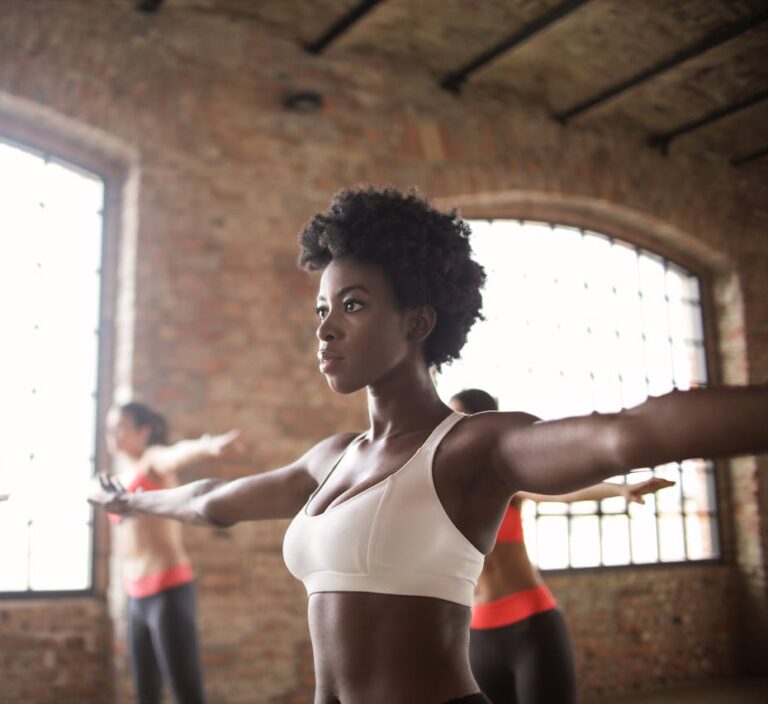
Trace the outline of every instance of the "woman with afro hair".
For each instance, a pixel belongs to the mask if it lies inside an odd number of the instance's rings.
[[[242,521],[293,517],[282,546],[287,567],[306,586],[316,680],[315,704],[473,704],[487,702],[472,675],[468,658],[470,610],[474,586],[513,495],[520,490],[557,495],[633,469],[694,456],[722,456],[768,449],[768,389],[764,387],[724,388],[671,393],[624,412],[543,422],[527,413],[490,412],[467,416],[453,411],[439,398],[429,371],[458,357],[471,327],[480,316],[484,270],[472,260],[468,226],[453,212],[440,212],[418,195],[370,188],[339,192],[326,213],[315,215],[300,235],[300,265],[321,274],[316,302],[319,369],[334,392],[345,394],[367,389],[370,427],[362,432],[343,432],[324,439],[285,467],[232,481],[201,480],[179,488],[129,495],[105,482],[104,492],[90,500],[114,512],[151,514],[208,526],[229,526]]]

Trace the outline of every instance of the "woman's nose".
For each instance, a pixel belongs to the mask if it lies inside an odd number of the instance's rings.
[[[338,328],[335,324],[331,313],[328,313],[321,321],[317,328],[316,333],[317,338],[321,341],[329,341],[338,339],[339,335]]]

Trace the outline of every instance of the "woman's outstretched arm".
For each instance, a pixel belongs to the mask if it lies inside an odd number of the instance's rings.
[[[341,434],[327,439],[317,444],[298,460],[282,468],[230,481],[214,479],[202,479],[176,488],[136,493],[129,493],[112,478],[101,476],[101,489],[87,498],[91,503],[110,512],[126,516],[141,514],[173,519],[192,524],[223,527],[243,521],[288,518],[293,516],[304,505],[318,485],[318,481],[329,469],[335,456],[343,450],[355,435]]]
[[[608,498],[622,497],[629,503],[633,502],[643,504],[644,502],[643,496],[674,485],[675,482],[659,477],[653,477],[644,481],[633,484],[627,483],[602,482],[588,487],[564,494],[553,495],[533,493],[522,491],[516,493],[515,497],[520,499],[531,500],[535,502],[555,502],[572,503],[582,501],[597,501]]]
[[[140,461],[140,469],[144,471],[154,471],[160,474],[179,471],[203,459],[214,458],[236,457],[243,454],[245,447],[239,428],[219,435],[204,435],[200,438],[183,440],[171,445],[155,445],[147,449]]]
[[[561,494],[594,484],[612,475],[623,474],[633,469],[696,457],[723,457],[768,451],[768,385],[676,391],[650,399],[638,406],[615,414],[601,414],[541,422],[523,414],[489,413],[472,416],[484,425],[478,429],[486,442],[492,466],[512,492],[521,490],[545,494]]]

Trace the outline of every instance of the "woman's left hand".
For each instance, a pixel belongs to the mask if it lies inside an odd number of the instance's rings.
[[[226,433],[209,438],[210,446],[210,453],[212,457],[224,458],[231,457],[240,457],[247,451],[247,445],[243,439],[240,429],[234,429]]]

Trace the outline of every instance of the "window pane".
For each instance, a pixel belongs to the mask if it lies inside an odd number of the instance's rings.
[[[598,516],[579,516],[571,519],[571,565],[575,567],[581,567],[596,566],[600,564],[600,526]]]
[[[604,514],[626,513],[627,506],[626,501],[623,497],[609,497],[601,501],[601,512]]]
[[[18,591],[26,589],[28,577],[29,531],[28,523],[18,511],[13,511],[11,502],[5,502],[0,511],[0,557],[0,591]]]
[[[570,515],[591,514],[595,514],[598,507],[597,501],[578,501],[570,504]]]
[[[656,518],[649,507],[631,504],[629,509],[632,559],[633,563],[649,563],[659,561]]]
[[[620,565],[627,564],[631,561],[629,527],[629,518],[625,515],[602,516],[602,559],[604,565]]]
[[[682,489],[680,481],[679,466],[676,462],[656,467],[654,471],[655,476],[671,481],[676,482],[673,486],[667,487],[657,492],[652,496],[645,498],[647,500],[655,501],[657,512],[672,512],[679,513],[681,510],[681,503]]]
[[[672,513],[659,515],[659,529],[661,534],[660,547],[661,561],[680,561],[686,558],[683,520],[681,513]]]
[[[714,505],[715,491],[712,463],[701,460],[686,460],[681,465],[682,482],[681,489],[684,499],[684,511],[692,513],[707,510],[709,506]]]
[[[30,574],[30,587],[34,590],[80,590],[88,588],[90,580],[90,550],[82,550],[83,545],[90,545],[91,524],[74,525],[49,520],[36,522],[31,525]]]
[[[567,517],[542,516],[537,523],[539,566],[543,568],[563,568],[569,565],[568,547],[569,543],[568,534],[568,521]]]
[[[713,517],[707,513],[686,514],[685,521],[687,550],[689,559],[707,559],[717,556],[719,552],[716,540],[716,532]]]
[[[550,501],[538,503],[537,508],[539,514],[564,514],[568,513],[569,507],[568,503]]]

